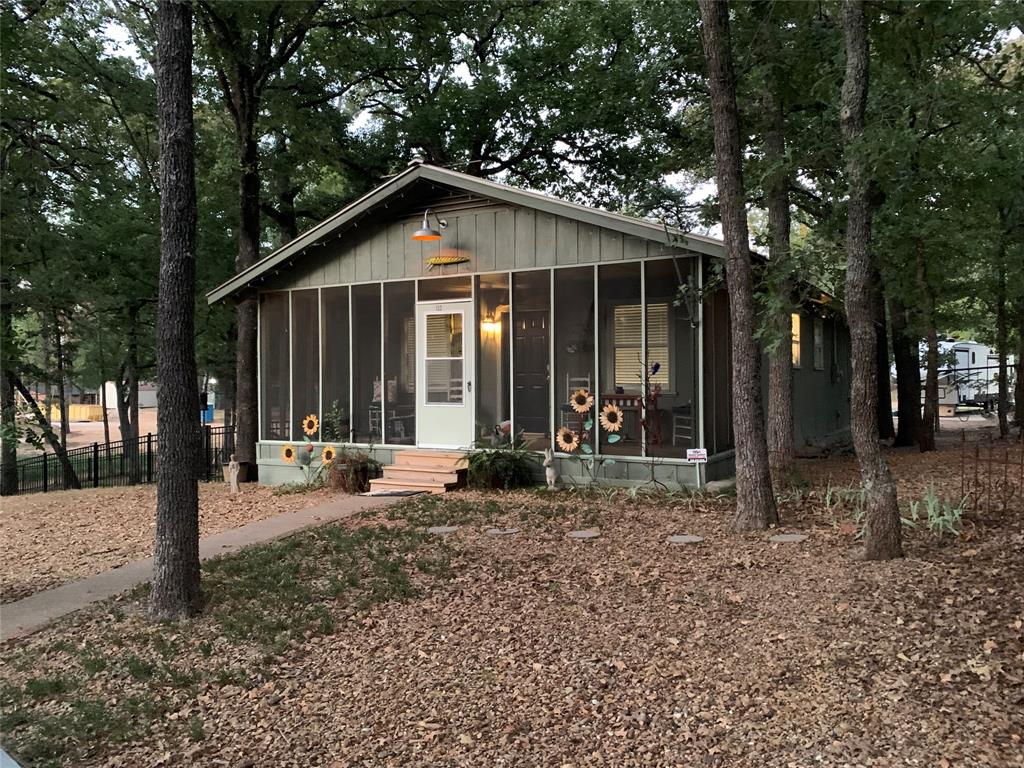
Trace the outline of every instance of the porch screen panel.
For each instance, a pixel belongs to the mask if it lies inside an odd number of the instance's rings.
[[[476,326],[477,340],[476,405],[477,437],[489,441],[493,437],[500,440],[506,439],[511,433],[510,414],[510,363],[509,276],[507,272],[477,276]]]
[[[579,267],[553,270],[555,300],[552,315],[554,334],[555,379],[554,383],[555,397],[556,430],[564,427],[578,432],[581,419],[569,404],[570,395],[580,388],[592,393],[596,383],[594,339],[594,271],[592,267]],[[555,450],[560,450],[556,441]]]
[[[351,298],[352,303],[353,389],[353,440],[359,443],[381,442],[383,422],[382,400],[383,394],[381,372],[382,337],[381,318],[381,283],[352,286]]]
[[[513,303],[514,399],[515,434],[522,433],[528,447],[536,451],[550,446],[550,373],[549,369],[550,349],[550,287],[551,273],[547,271],[531,271],[512,274]]]
[[[348,286],[322,289],[321,328],[321,345],[323,380],[323,413],[321,417],[321,438],[326,441],[347,442],[351,439],[350,379],[349,294]]]
[[[643,309],[641,291],[641,263],[603,264],[599,269],[599,328],[601,393],[595,400],[595,425],[600,436],[602,453],[635,456],[641,456],[644,370],[656,361],[652,358],[645,360],[643,350]],[[600,415],[609,410],[614,411],[610,418],[622,422],[617,431],[609,430],[601,424]],[[619,438],[611,443],[608,438],[614,435]],[[655,375],[660,376],[660,369]]]
[[[384,430],[385,442],[391,444],[415,444],[415,394],[416,390],[415,329],[415,281],[384,283],[384,358],[385,362],[384,381]]]
[[[318,290],[292,291],[292,418],[292,440],[319,440],[319,423],[311,435],[304,430],[304,420],[306,416],[314,415],[318,423],[320,419],[320,356]]]
[[[685,458],[686,448],[697,447],[697,400],[696,395],[697,355],[696,332],[686,304],[678,307],[673,305],[680,283],[691,281],[692,259],[666,259],[646,263],[645,287],[646,297],[648,359],[660,362],[657,397],[652,399],[648,415],[648,454],[652,456]]]
[[[261,293],[259,302],[260,320],[260,350],[262,402],[261,407],[262,424],[261,433],[264,440],[289,440],[290,412],[289,362],[289,300],[287,292]]]

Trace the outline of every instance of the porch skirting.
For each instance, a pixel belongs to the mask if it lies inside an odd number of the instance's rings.
[[[597,485],[612,487],[641,486],[650,482],[653,465],[654,479],[670,490],[701,487],[703,482],[726,479],[734,476],[734,456],[732,450],[709,457],[707,464],[701,465],[673,459],[656,459],[652,466],[651,459],[614,456],[615,463],[601,468]],[[260,484],[275,485],[303,481],[305,476],[297,465],[283,461],[280,456],[280,449],[284,442],[260,442],[257,447]],[[555,455],[555,462],[561,486],[584,485],[588,477],[581,471],[579,461],[573,458]],[[372,449],[373,458],[385,465],[392,464],[396,452],[416,449],[413,447],[376,447]],[[538,453],[536,479],[539,485],[544,482],[544,472],[541,462],[542,455]],[[328,443],[316,442],[314,455],[319,456],[321,448]],[[703,478],[700,470],[703,465]]]

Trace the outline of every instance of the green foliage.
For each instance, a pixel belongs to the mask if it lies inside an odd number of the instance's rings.
[[[323,414],[321,425],[321,436],[324,441],[345,441],[348,437],[348,429],[350,421],[345,410],[340,407],[338,400],[334,400],[331,404],[330,408]]]
[[[966,505],[966,497],[955,503],[948,499],[939,498],[932,486],[922,499],[910,501],[908,505],[908,515],[903,520],[905,524],[911,527],[917,527],[918,523],[923,520],[928,530],[939,539],[945,536],[959,536],[962,531],[962,518]]]
[[[487,489],[497,488],[505,490],[530,486],[536,484],[535,474],[539,465],[536,453],[524,447],[520,439],[512,443],[492,448],[477,448],[469,452],[464,459],[468,467],[468,482],[473,487]]]

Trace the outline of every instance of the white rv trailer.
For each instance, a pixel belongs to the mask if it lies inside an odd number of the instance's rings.
[[[998,396],[998,355],[994,349],[978,342],[967,340],[939,341],[939,416],[952,416],[959,411],[976,409],[995,410]],[[1014,373],[1014,358],[1008,355],[1010,393],[1013,391]],[[927,347],[922,343],[920,360],[925,361]],[[921,370],[922,386],[926,377],[926,369]],[[924,397],[924,392],[922,387],[922,402]]]

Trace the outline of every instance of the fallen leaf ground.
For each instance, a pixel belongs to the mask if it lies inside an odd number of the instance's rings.
[[[803,544],[771,544],[764,533],[740,537],[727,530],[734,498],[519,492],[422,498],[215,561],[205,571],[208,612],[188,625],[150,625],[141,617],[142,594],[121,598],[5,648],[1,674],[5,745],[37,765],[367,766],[1024,766],[1024,520],[1019,501],[967,516],[962,536],[937,539],[921,526],[907,531],[905,560],[870,564],[854,558],[853,501],[834,501],[836,488],[856,478],[853,459],[842,457],[803,463],[804,482],[783,496],[785,529],[809,534]],[[941,468],[957,456],[951,448],[937,455],[889,452],[905,501],[930,489],[953,498],[960,475]],[[666,546],[666,535],[687,532],[706,537],[699,545]],[[597,540],[568,541],[564,533],[583,526],[601,529]],[[437,524],[460,525],[455,535],[432,536],[424,529]],[[495,539],[484,532],[491,526],[520,528],[515,536]]]
[[[155,485],[34,494],[4,498],[0,515],[0,534],[3,544],[3,556],[0,560],[0,602],[10,602],[75,579],[99,573],[151,555],[155,528]],[[322,502],[328,498],[326,492],[276,496],[271,488],[245,485],[241,494],[232,497],[223,483],[200,483],[200,535],[208,535]]]

